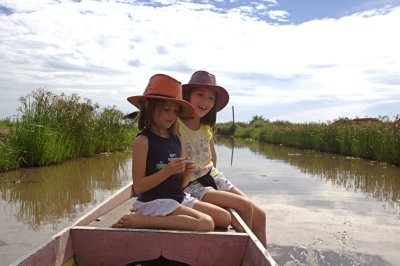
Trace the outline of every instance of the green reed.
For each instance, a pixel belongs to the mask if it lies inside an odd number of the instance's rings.
[[[317,123],[297,124],[281,121],[272,122],[263,120],[252,123],[236,123],[237,128],[234,136],[240,138],[251,138],[263,142],[296,147],[302,149],[309,149],[355,157],[380,161],[396,165],[400,165],[400,123],[388,121],[378,121],[370,123],[356,123],[349,120],[345,123]]]
[[[15,151],[15,150],[11,148],[10,142],[5,138],[0,138],[0,171],[3,171],[13,169],[18,167],[18,156]]]
[[[10,135],[0,141],[0,150],[7,150],[9,155],[0,157],[0,171],[16,168],[15,166],[39,166],[53,164],[77,157],[88,156],[103,152],[109,152],[126,149],[130,145],[136,130],[129,127],[121,112],[112,107],[100,109],[98,104],[93,103],[88,99],[82,99],[74,93],[72,96],[56,95],[51,92],[39,89],[19,99],[21,103],[19,110],[21,117],[16,123],[14,130]],[[6,163],[10,159],[13,163]]]

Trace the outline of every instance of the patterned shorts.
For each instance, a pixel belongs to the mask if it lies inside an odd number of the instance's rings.
[[[196,198],[192,197],[188,194],[186,194],[182,203],[172,199],[158,199],[148,202],[144,202],[137,200],[133,203],[132,210],[136,213],[143,215],[150,216],[166,216],[182,206],[187,206],[185,207],[193,208],[198,201]]]
[[[201,200],[204,196],[209,190],[213,189],[215,189],[210,186],[206,187],[203,187],[199,182],[195,181],[191,182],[189,186],[185,188],[185,192],[189,194],[193,197],[199,200]],[[224,173],[220,173],[220,174],[214,177],[215,182],[219,191],[229,191],[234,188],[234,185],[222,174]]]

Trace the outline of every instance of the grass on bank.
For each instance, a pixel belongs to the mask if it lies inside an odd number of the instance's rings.
[[[0,136],[0,172],[20,167],[41,166],[59,163],[63,161],[84,156],[90,156],[97,153],[123,150],[129,147],[137,130],[126,120],[121,112],[112,107],[100,109],[98,104],[93,103],[88,99],[81,99],[78,95],[67,96],[63,94],[57,95],[43,89],[39,89],[19,99],[21,103],[19,110],[20,118],[11,125],[12,131],[6,136]],[[7,123],[10,127],[10,121],[3,121],[2,124]]]
[[[0,130],[9,132],[5,135],[0,133],[0,172],[20,167],[33,166],[40,166],[58,163],[66,160],[103,152],[110,152],[129,148],[137,131],[121,112],[112,107],[100,109],[98,105],[87,99],[81,99],[78,95],[67,96],[63,94],[57,95],[39,88],[39,90],[20,98],[21,105],[19,109],[20,117],[17,121],[4,120],[0,121]],[[278,121],[272,122],[260,116],[254,116],[249,123],[239,122],[234,124],[230,123],[219,123],[216,127],[216,133],[222,135],[233,135],[238,138],[251,138],[263,142],[296,147],[302,149],[308,149],[385,162],[396,165],[400,165],[400,120],[398,115],[393,122],[386,118],[374,119],[355,119],[341,118],[333,122],[298,124],[285,121]]]
[[[291,123],[287,121],[278,121],[272,122],[260,116],[254,116],[252,120],[248,123],[238,122],[236,126],[234,137],[241,138],[251,138],[262,142],[290,146],[302,149],[307,149],[338,154],[366,159],[381,161],[396,165],[400,165],[400,121],[398,115],[392,122],[385,117],[378,119],[355,119],[341,118],[331,123],[313,123],[301,124]],[[232,123],[217,124],[216,130],[217,134],[228,134]]]

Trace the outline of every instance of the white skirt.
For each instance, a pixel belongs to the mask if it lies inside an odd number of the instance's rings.
[[[185,193],[184,199],[182,203],[172,199],[158,199],[148,202],[144,202],[137,200],[133,203],[132,210],[136,213],[147,216],[166,216],[182,206],[187,206],[185,207],[193,208],[198,201],[196,198],[190,196],[190,194]]]

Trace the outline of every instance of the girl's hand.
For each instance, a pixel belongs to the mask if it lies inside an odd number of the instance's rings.
[[[171,175],[175,174],[182,173],[185,171],[186,162],[187,162],[186,158],[182,157],[178,158],[175,158],[170,160],[170,161],[164,169]]]
[[[184,178],[182,180],[182,188],[185,188],[189,183],[193,176],[194,170],[195,172],[195,168],[196,164],[191,161],[186,161],[186,165],[184,174]]]
[[[193,161],[188,161],[187,159],[186,163],[185,174],[190,174],[190,175],[194,172],[195,168],[195,163],[191,162]]]

